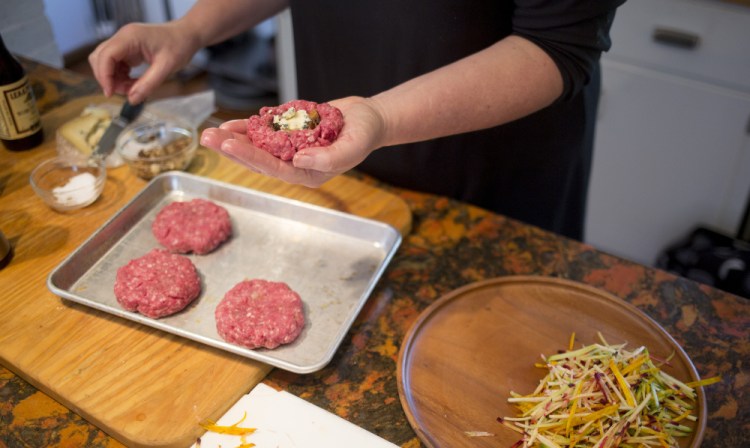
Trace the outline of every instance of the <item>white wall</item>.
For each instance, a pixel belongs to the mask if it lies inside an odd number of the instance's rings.
[[[60,51],[63,55],[95,43],[106,36],[102,30],[97,30],[94,13],[90,0],[33,0],[29,1],[19,0],[2,0],[3,10],[8,2],[16,4],[43,3],[50,21],[55,40]],[[155,23],[166,21],[167,17],[163,1],[154,0],[140,0],[144,15],[144,21]],[[170,5],[173,18],[181,17],[193,4],[195,0],[170,0]]]
[[[97,39],[94,15],[91,6],[90,0],[44,0],[47,15],[50,20],[55,39],[62,55],[93,44]]]
[[[47,16],[45,12],[45,6],[43,0],[1,0],[0,5],[0,32],[6,45],[11,52],[22,55],[30,59],[42,62],[55,67],[62,67],[62,57]]]

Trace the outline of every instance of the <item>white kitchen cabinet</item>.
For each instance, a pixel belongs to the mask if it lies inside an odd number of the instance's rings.
[[[612,30],[613,50],[602,58],[603,88],[598,120],[586,226],[586,241],[599,248],[644,264],[653,264],[658,254],[667,246],[684,237],[696,226],[705,226],[729,235],[737,231],[750,191],[750,70],[750,9],[709,1],[665,0],[629,0],[619,11]],[[678,31],[677,37],[697,38],[696,47],[688,48],[653,41],[655,30]]]

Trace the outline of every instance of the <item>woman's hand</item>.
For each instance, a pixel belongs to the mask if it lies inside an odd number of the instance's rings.
[[[132,104],[140,103],[156,89],[169,75],[188,64],[198,49],[218,43],[247,30],[278,13],[288,6],[288,0],[197,0],[184,16],[176,20],[160,24],[131,23],[124,26],[110,38],[99,45],[88,58],[95,76],[107,97],[115,93],[126,95]],[[130,78],[130,69],[145,62],[151,65],[138,80]]]
[[[124,26],[109,39],[100,44],[88,57],[95,77],[108,97],[115,93],[125,95],[131,103],[138,104],[148,96],[171,74],[189,63],[193,55],[199,48],[197,37],[192,36],[177,24],[172,22],[164,24],[152,24],[132,23]],[[147,62],[149,67],[139,79],[130,78],[130,69]]]
[[[326,147],[305,148],[296,153],[292,161],[282,161],[269,153],[252,145],[246,134],[246,120],[235,120],[224,123],[218,128],[210,128],[203,131],[201,138],[201,144],[222,154],[256,172],[278,178],[289,183],[300,184],[310,187],[318,187],[335,176],[353,168],[361,162],[374,150],[380,147],[384,139],[385,132],[384,119],[375,102],[361,97],[350,97],[329,102],[342,111],[344,118],[344,127],[334,143]]]

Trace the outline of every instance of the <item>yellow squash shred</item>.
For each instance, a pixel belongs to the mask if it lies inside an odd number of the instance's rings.
[[[229,426],[219,425],[215,422],[208,420],[199,425],[207,431],[227,435],[240,436],[240,444],[237,448],[251,448],[257,446],[253,443],[246,441],[245,437],[252,434],[258,429],[247,427],[240,427],[239,425],[245,421],[247,414],[243,412],[243,417],[237,422]]]

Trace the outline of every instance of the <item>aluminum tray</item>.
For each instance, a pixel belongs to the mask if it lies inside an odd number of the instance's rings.
[[[309,373],[323,368],[331,359],[401,242],[401,234],[391,225],[181,172],[168,172],[156,177],[137,195],[50,273],[47,282],[49,290],[63,298],[152,327],[297,373]],[[204,197],[223,206],[229,211],[233,226],[233,237],[212,253],[205,255],[188,255],[200,273],[203,288],[200,297],[182,312],[160,319],[153,319],[120,308],[113,291],[117,268],[159,246],[151,231],[151,225],[158,211],[168,203]],[[307,323],[295,343],[272,349],[249,349],[225,342],[215,329],[214,309],[227,291],[238,282],[252,277],[284,282],[301,295]]]

